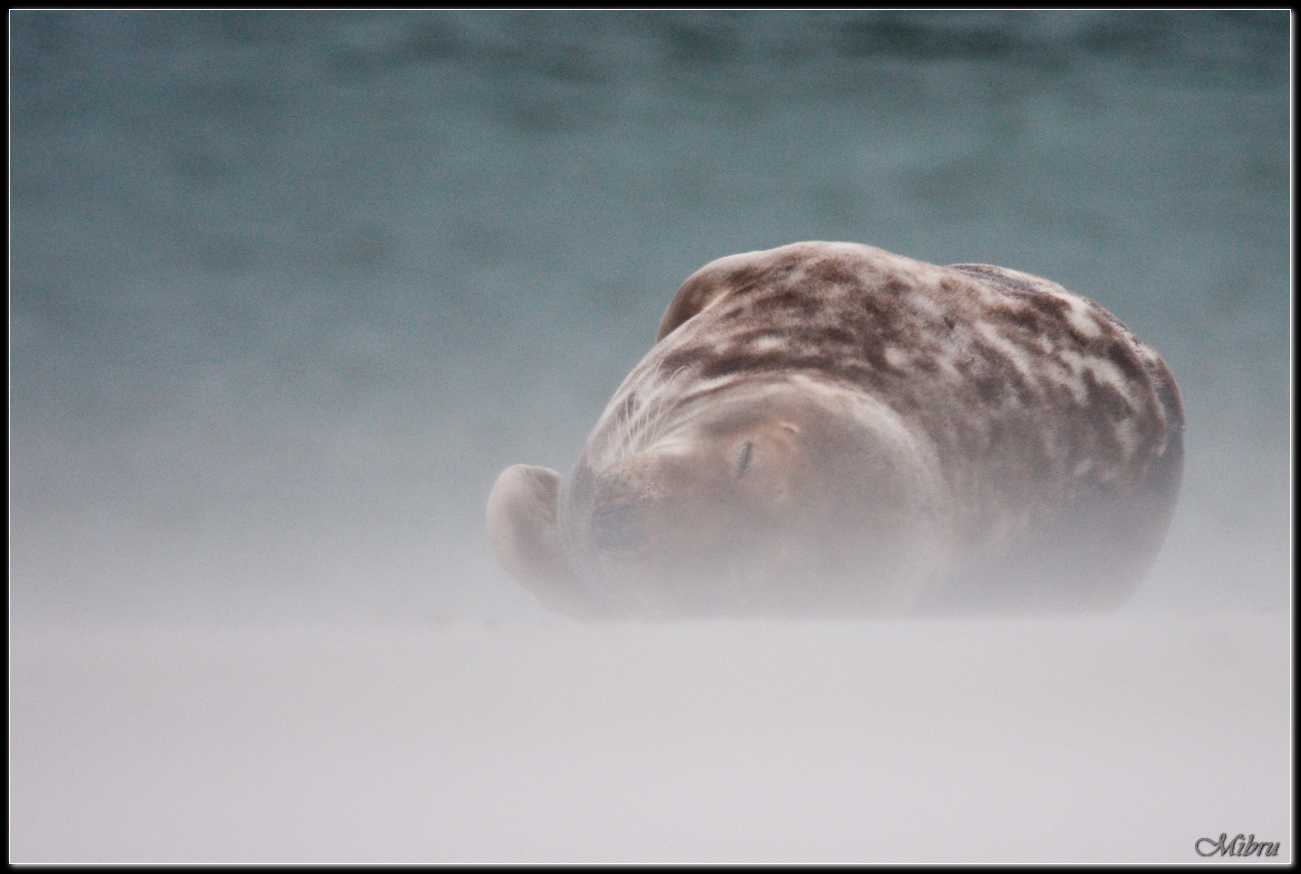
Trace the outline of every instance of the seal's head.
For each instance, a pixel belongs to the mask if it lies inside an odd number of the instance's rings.
[[[563,488],[558,473],[541,468],[515,465],[500,476],[489,503],[489,527],[495,549],[506,567],[550,606],[568,613],[589,616],[835,615],[846,612],[890,613],[908,609],[940,551],[918,549],[918,538],[938,534],[918,526],[917,519],[934,519],[935,483],[889,410],[835,386],[796,376],[768,376],[736,382],[702,397],[686,393],[669,409],[660,409],[653,437],[636,442],[627,423],[607,430],[616,446],[595,438]]]

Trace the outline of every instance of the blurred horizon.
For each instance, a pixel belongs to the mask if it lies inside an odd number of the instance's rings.
[[[514,462],[569,469],[611,393],[650,346],[660,315],[682,279],[716,257],[809,239],[859,241],[932,263],[986,262],[1041,275],[1100,302],[1166,357],[1189,412],[1184,492],[1154,573],[1125,610],[1163,612],[1284,611],[1290,606],[1290,13],[794,13],[447,13],[11,12],[10,620],[19,624],[217,624],[331,620],[405,624],[544,616],[542,608],[495,565],[483,529],[484,502],[498,472]]]

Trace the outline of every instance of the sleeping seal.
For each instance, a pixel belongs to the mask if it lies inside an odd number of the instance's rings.
[[[539,466],[514,465],[499,476],[487,504],[488,529],[495,553],[507,571],[553,609],[579,617],[869,616],[926,613],[1076,612],[1114,608],[1138,585],[1160,547],[1172,516],[1181,480],[1183,412],[1178,387],[1163,360],[1104,308],[1045,279],[989,265],[934,266],[859,244],[808,242],[717,259],[687,279],[669,304],[652,349],[620,386],[595,427],[569,479]]]

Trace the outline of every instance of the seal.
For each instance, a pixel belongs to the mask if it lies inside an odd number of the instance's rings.
[[[1183,412],[1176,381],[1161,357],[1104,308],[1045,279],[986,264],[935,266],[860,244],[807,242],[717,259],[688,278],[668,305],[652,349],[623,382],[600,418],[568,479],[546,468],[516,464],[500,474],[487,503],[488,530],[494,551],[507,571],[551,609],[584,618],[819,617],[975,613],[1051,613],[1112,610],[1135,589],[1154,560],[1172,518],[1181,480]]]

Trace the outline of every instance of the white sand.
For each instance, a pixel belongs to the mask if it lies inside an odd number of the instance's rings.
[[[1242,832],[1282,844],[1277,861],[1291,860],[1290,626],[1284,614],[1192,618],[1128,616],[1090,619],[810,623],[726,622],[676,625],[452,624],[436,628],[15,631],[10,640],[10,860],[14,862],[154,861],[419,862],[1007,862],[1197,862],[1194,841]]]

